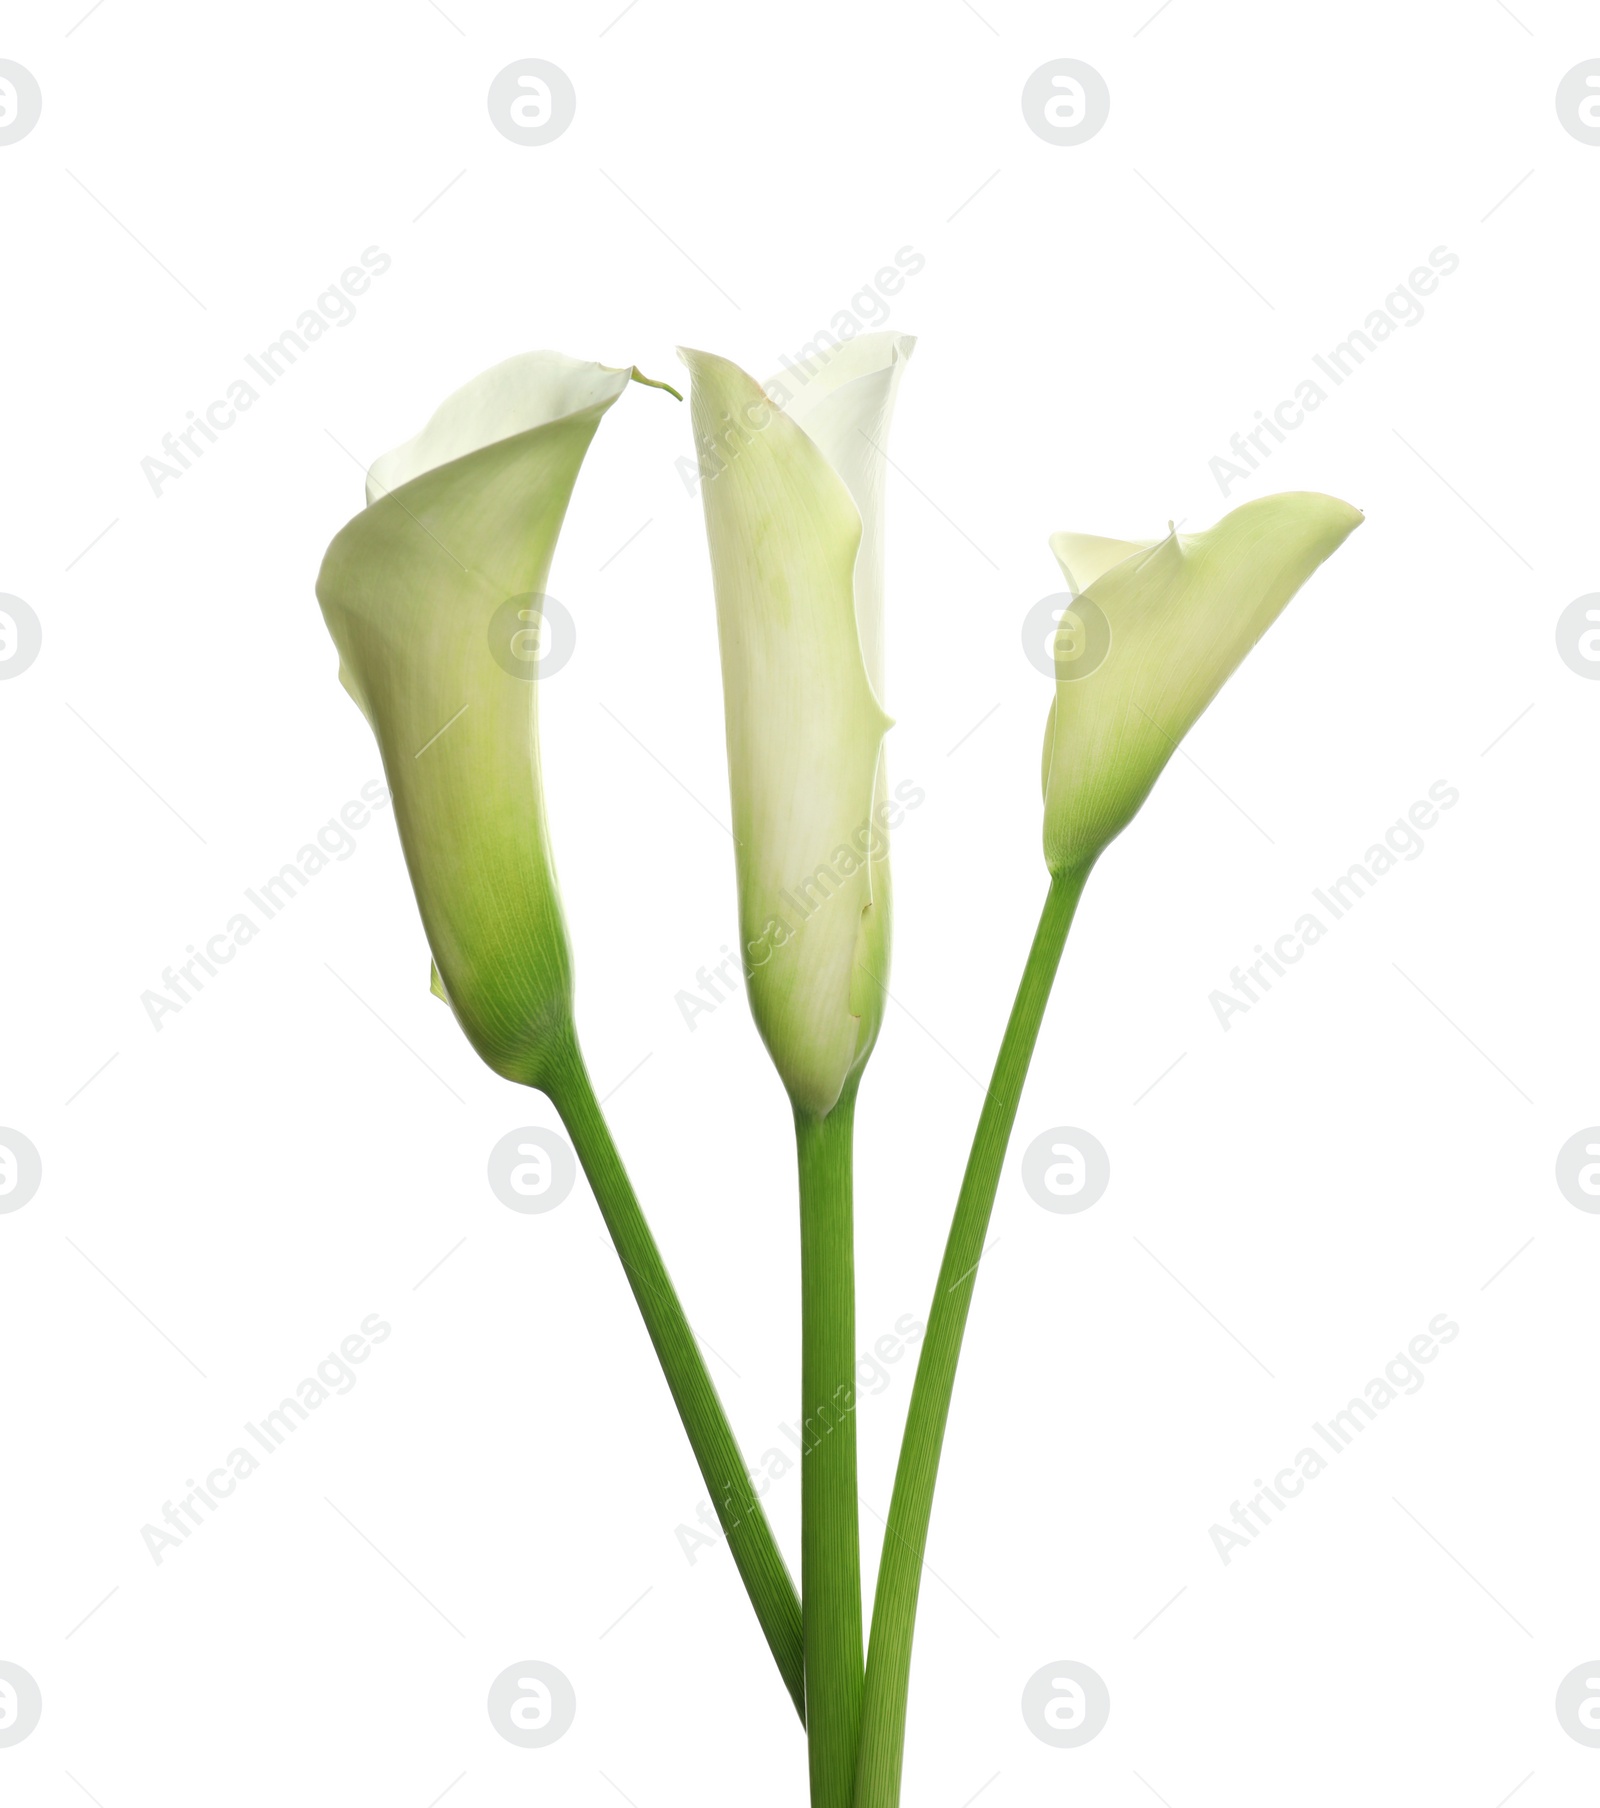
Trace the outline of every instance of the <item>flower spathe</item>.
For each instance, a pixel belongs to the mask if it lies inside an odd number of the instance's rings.
[[[796,391],[792,372],[764,389],[733,362],[702,351],[679,352],[690,371],[693,430],[702,454],[703,498],[719,629],[743,961],[752,1014],[796,1107],[825,1116],[869,1055],[884,1011],[889,932],[886,796],[880,745],[891,720],[883,711],[883,447],[901,373],[914,341],[898,334],[873,334],[845,343]]]
[[[436,971],[435,983],[483,1060],[507,1078],[539,1085],[571,1024],[570,951],[547,830],[540,766],[535,662],[544,593],[556,542],[581,464],[600,421],[634,373],[538,351],[500,363],[448,398],[419,435],[372,465],[366,506],[331,542],[318,579],[317,594],[340,657],[340,678],[367,718],[379,743],[407,864]]]
[[[1043,749],[1044,843],[1047,865],[1056,875],[1084,867],[1133,819],[1180,740],[1291,598],[1364,518],[1353,506],[1328,496],[1303,491],[1243,503],[1206,532],[1135,542],[1059,532],[1050,540],[1075,602],[1055,632],[1056,686]]]

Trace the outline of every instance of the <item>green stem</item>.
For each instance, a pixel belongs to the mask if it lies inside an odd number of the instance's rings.
[[[898,1808],[913,1638],[920,1580],[939,1462],[965,1326],[994,1201],[1026,1073],[1088,868],[1053,877],[979,1118],[934,1295],[913,1390],[884,1540],[874,1607],[853,1808]]]
[[[596,1096],[575,1038],[567,1052],[553,1062],[545,1087],[570,1135],[632,1289],[740,1575],[802,1722],[806,1720],[800,1602],[788,1570],[750,1481],[748,1470],[666,1267],[646,1221]]]
[[[864,1666],[857,1493],[852,1168],[853,1090],[822,1119],[796,1109],[801,1231],[803,1457],[802,1462],[802,1589],[811,1808],[849,1808],[853,1789]]]

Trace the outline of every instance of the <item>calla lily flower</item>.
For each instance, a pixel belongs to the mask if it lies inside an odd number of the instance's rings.
[[[560,652],[543,637],[561,619],[545,589],[557,539],[582,462],[603,416],[638,373],[542,352],[510,359],[450,396],[419,435],[372,466],[366,508],[333,539],[316,589],[341,661],[340,676],[378,738],[404,851],[434,963],[433,989],[446,999],[481,1058],[502,1076],[546,1091],[561,1116],[611,1235],[748,1593],[798,1712],[805,1714],[800,1601],[659,1250],[645,1220],[583,1061],[573,1020],[571,954],[547,829],[541,778],[537,702],[541,666]]]
[[[571,1028],[571,952],[546,827],[538,745],[538,675],[546,584],[556,541],[582,463],[597,426],[635,373],[538,351],[503,362],[449,397],[419,435],[372,466],[366,507],[332,540],[316,590],[341,661],[340,678],[366,716],[378,740],[412,884],[434,960],[434,981],[484,1062],[507,1078],[540,1086]]]
[[[718,615],[743,954],[750,1004],[758,1027],[796,1107],[825,1117],[868,1057],[883,1017],[888,960],[887,787],[880,746],[890,722],[883,706],[883,449],[899,380],[915,340],[886,332],[859,337],[837,348],[799,387],[793,369],[763,388],[735,364],[706,352],[681,350],[692,377],[691,402]]]
[[[1204,533],[1137,542],[1058,532],[1050,541],[1074,599],[1055,635],[1056,690],[1043,742],[1044,851],[1052,874],[1084,870],[1136,814],[1180,740],[1291,598],[1364,518],[1350,504],[1316,493],[1287,493],[1246,502]]]

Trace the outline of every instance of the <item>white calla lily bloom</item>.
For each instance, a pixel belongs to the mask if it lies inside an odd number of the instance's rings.
[[[887,794],[880,747],[890,721],[882,706],[884,449],[899,380],[915,341],[901,334],[865,335],[836,348],[798,391],[791,371],[762,388],[738,366],[713,354],[685,349],[718,616],[744,968],[756,1023],[796,1106],[824,1117],[866,1060],[881,1022],[888,960]]]
[[[410,875],[433,958],[435,991],[447,999],[481,1058],[506,1078],[542,1085],[570,1046],[572,961],[546,824],[538,735],[538,658],[547,580],[569,499],[597,427],[636,373],[548,352],[533,352],[497,364],[448,397],[421,432],[370,467],[366,505],[329,546],[316,587],[326,623],[340,654],[340,677],[377,737]]]
[[[1047,723],[1043,753],[1044,839],[1047,864],[1053,874],[1085,869],[1136,814],[1177,745],[1285,605],[1364,518],[1349,504],[1317,493],[1287,493],[1246,502],[1206,532],[1137,542],[1058,532],[1050,542],[1074,598],[1055,635],[1056,692]]]

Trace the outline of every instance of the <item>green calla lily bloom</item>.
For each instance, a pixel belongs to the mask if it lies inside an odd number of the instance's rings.
[[[1044,852],[1052,874],[1085,869],[1136,814],[1178,744],[1241,661],[1308,578],[1364,519],[1360,512],[1341,500],[1314,493],[1287,493],[1246,502],[1206,532],[1137,543],[1061,532],[1050,539],[1074,600],[1055,633],[1056,690],[1046,729],[1043,754]]]
[[[452,394],[417,437],[376,461],[368,481],[368,505],[332,540],[319,575],[317,594],[341,660],[340,677],[378,737],[407,864],[435,966],[434,982],[485,1063],[507,1078],[540,1086],[571,1028],[570,950],[546,825],[538,742],[539,639],[546,630],[544,591],[560,528],[585,454],[601,420],[634,373],[543,351],[512,358]]]
[[[886,787],[880,745],[890,722],[880,703],[883,672],[883,446],[901,373],[915,341],[899,334],[873,334],[845,343],[796,392],[793,372],[763,388],[735,364],[703,351],[679,352],[690,371],[693,426],[705,474],[702,489],[718,617],[744,964],[755,1021],[795,1105],[819,1117],[828,1114],[871,1051],[884,1009],[889,930]]]

